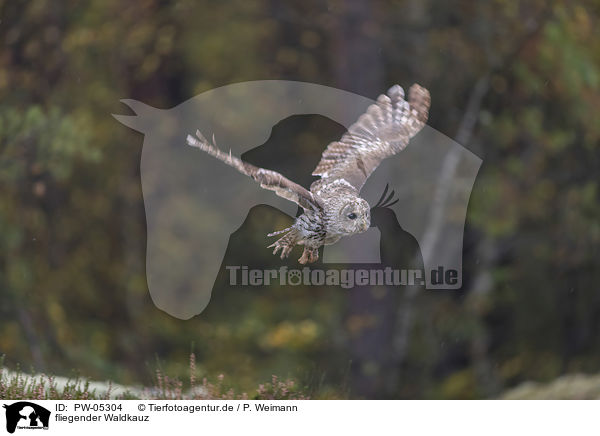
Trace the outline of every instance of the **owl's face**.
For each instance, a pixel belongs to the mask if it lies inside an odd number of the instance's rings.
[[[339,233],[347,235],[361,233],[367,230],[370,225],[370,208],[368,203],[364,200],[358,197],[342,204],[342,205],[338,212],[337,223]]]

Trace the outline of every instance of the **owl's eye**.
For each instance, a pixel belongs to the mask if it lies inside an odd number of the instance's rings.
[[[358,216],[354,213],[349,213],[351,214],[347,215],[348,218],[352,220],[356,219],[357,217]]]

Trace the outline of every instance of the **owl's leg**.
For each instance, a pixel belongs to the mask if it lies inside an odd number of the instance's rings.
[[[300,264],[313,263],[317,261],[319,257],[318,252],[318,247],[314,248],[315,247],[311,247],[305,246],[304,249],[303,253],[301,257],[298,261]]]
[[[299,239],[299,235],[297,230],[293,229],[284,236],[276,241],[276,242],[268,246],[267,248],[271,248],[274,247],[273,254],[277,254],[278,251],[281,250],[280,258],[282,259],[288,257],[294,246],[298,243]]]

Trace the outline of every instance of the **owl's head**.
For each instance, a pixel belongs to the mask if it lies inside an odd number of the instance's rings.
[[[368,203],[362,198],[357,197],[343,203],[337,212],[338,214],[336,222],[338,228],[336,230],[341,234],[351,235],[352,234],[361,233],[367,230],[370,225],[370,208]]]

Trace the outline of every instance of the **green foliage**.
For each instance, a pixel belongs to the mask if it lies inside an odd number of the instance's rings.
[[[273,380],[261,388],[260,398],[289,396],[334,397],[398,397],[471,398],[497,395],[500,390],[528,379],[549,380],[567,372],[596,372],[600,358],[600,312],[598,254],[600,244],[599,157],[600,58],[599,1],[495,1],[466,4],[428,1],[366,2],[327,2],[261,0],[252,2],[135,1],[37,2],[0,2],[0,200],[0,351],[10,356],[8,367],[23,362],[39,371],[65,375],[72,367],[93,378],[148,385],[157,377],[146,365],[158,355],[172,383],[163,397],[177,396],[178,381],[189,376],[185,361],[193,342],[199,374],[226,374],[232,385],[205,385],[214,397],[256,391],[258,382],[279,373],[308,388],[298,391],[286,381]],[[432,91],[431,127],[454,137],[475,85],[481,78],[490,78],[468,147],[485,160],[474,188],[467,217],[464,289],[458,293],[421,293],[408,303],[400,290],[394,312],[411,305],[406,354],[396,360],[356,363],[355,354],[368,341],[363,320],[349,315],[358,303],[347,292],[326,288],[229,288],[220,277],[207,310],[190,321],[177,320],[159,311],[149,298],[145,276],[145,221],[139,175],[142,136],[119,125],[109,114],[126,111],[118,99],[131,98],[166,109],[204,91],[239,80],[290,79],[327,84],[374,97],[392,83],[421,82]],[[232,238],[232,248],[264,246],[263,235],[285,224],[282,214],[259,208],[248,213],[247,230]],[[312,123],[296,136],[317,150],[326,127]],[[393,348],[401,335],[375,322],[381,349]],[[35,396],[38,388],[13,378],[6,389]],[[72,385],[55,397],[94,395],[83,386]],[[274,260],[265,249],[251,259],[266,265]],[[390,391],[372,393],[368,388],[375,378]],[[383,309],[373,309],[371,321],[384,319]],[[220,219],[208,210],[198,221]]]

